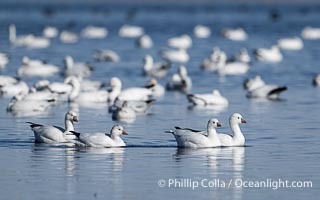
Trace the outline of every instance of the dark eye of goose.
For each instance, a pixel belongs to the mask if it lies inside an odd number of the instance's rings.
[[[240,117],[237,118],[240,119]]]

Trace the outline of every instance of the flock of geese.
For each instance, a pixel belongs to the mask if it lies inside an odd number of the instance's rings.
[[[207,107],[212,106],[227,107],[229,103],[228,99],[222,95],[220,91],[214,88],[211,93],[190,93],[193,84],[192,79],[185,64],[190,60],[188,50],[193,44],[193,40],[189,35],[185,34],[167,39],[169,49],[159,52],[163,60],[156,63],[151,55],[145,55],[141,68],[143,75],[151,79],[142,87],[135,86],[124,89],[120,77],[110,77],[108,83],[90,79],[94,67],[86,63],[76,62],[71,55],[66,55],[63,60],[64,66],[57,66],[44,61],[23,57],[21,65],[17,70],[18,77],[6,75],[0,75],[0,96],[12,98],[7,107],[7,111],[16,115],[27,113],[40,113],[46,111],[61,102],[85,104],[107,104],[113,120],[125,122],[133,122],[139,114],[146,113],[153,103],[165,96],[165,91],[178,91],[184,93],[188,101],[195,106]],[[200,63],[200,69],[205,71],[214,72],[221,76],[233,76],[246,74],[251,68],[252,55],[260,62],[278,63],[284,59],[282,51],[294,51],[303,49],[303,40],[320,40],[320,28],[306,27],[301,31],[301,37],[297,37],[279,39],[276,44],[268,48],[255,49],[251,55],[246,48],[240,49],[239,53],[230,58],[220,47],[214,47],[211,54]],[[69,143],[80,146],[103,147],[121,147],[126,145],[121,136],[129,133],[121,126],[117,125],[113,126],[109,134],[103,133],[81,133],[74,130],[74,122],[78,122],[77,111],[68,111],[65,116],[65,128],[45,125],[29,122],[35,137],[35,142],[52,144]],[[167,132],[172,133],[179,147],[209,147],[232,146],[245,146],[245,139],[239,125],[246,122],[240,113],[235,113],[230,116],[229,124],[233,134],[217,133],[217,128],[222,127],[217,118],[210,119],[207,124],[207,131],[202,131],[178,127]],[[62,43],[76,43],[80,38],[93,39],[102,39],[108,36],[108,31],[105,27],[88,26],[83,29],[80,34],[64,30],[60,31],[56,28],[49,26],[44,28],[41,37],[33,34],[23,35],[17,35],[16,27],[12,23],[9,27],[9,41],[12,46],[20,46],[30,49],[38,49],[50,47],[52,38],[58,37]],[[244,81],[244,86],[248,98],[278,99],[280,94],[287,90],[287,86],[267,83],[258,75]],[[138,47],[148,49],[153,47],[153,40],[142,27],[130,25],[123,25],[118,31],[119,37],[135,38]],[[94,52],[93,59],[99,62],[121,62],[121,58],[115,51],[108,49],[102,49]],[[250,37],[243,28],[232,29],[221,30],[221,36],[227,39],[235,41],[245,41]],[[209,27],[197,24],[194,28],[194,37],[199,39],[210,37],[211,31]],[[0,69],[4,69],[10,61],[10,55],[0,52]],[[22,79],[24,77],[41,77],[41,80],[30,86]],[[47,78],[59,74],[64,77],[64,82],[50,82]],[[168,78],[173,63],[179,64],[178,71]],[[320,74],[313,78],[313,85],[320,85]],[[162,78],[167,78],[167,83],[164,87],[156,80]]]

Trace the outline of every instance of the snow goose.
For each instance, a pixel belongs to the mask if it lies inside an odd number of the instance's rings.
[[[216,128],[221,127],[221,125],[217,119],[213,118],[208,121],[207,126],[207,132],[194,130],[193,129],[185,128],[175,127],[175,131],[166,131],[173,134],[176,140],[177,144],[178,147],[189,148],[198,148],[213,147],[217,147],[221,146],[216,130]]]
[[[112,119],[115,120],[119,121],[128,122],[128,123],[133,122],[136,118],[136,113],[129,105],[128,101],[123,101],[123,103],[121,107],[117,107],[117,108],[112,114]]]
[[[74,62],[73,58],[69,55],[67,55],[64,59],[65,69],[66,67],[64,74],[66,76],[71,76],[84,77],[88,77],[91,75],[91,71],[93,70],[92,66],[86,63],[74,63]]]
[[[81,133],[73,131],[69,131],[73,134],[76,135],[81,142],[86,146],[91,147],[122,147],[126,146],[125,142],[121,139],[120,135],[128,135],[128,132],[124,130],[123,126],[118,125],[114,125],[111,130],[110,134],[104,133]]]
[[[244,29],[240,28],[235,28],[237,29],[226,29],[222,30],[221,35],[222,33],[222,36],[230,40],[237,41],[243,41],[247,40],[248,36],[246,32],[245,33]]]
[[[32,87],[31,89],[30,87],[29,93],[25,94],[23,100],[38,101],[46,101],[53,102],[58,100],[59,96],[58,94],[50,92],[51,91],[42,90],[44,91],[37,91],[36,88]]]
[[[320,86],[320,74],[318,74],[314,77],[313,81],[313,85],[316,86]]]
[[[302,30],[301,35],[304,39],[312,40],[316,40],[320,39],[320,28],[317,28],[308,26],[306,27]]]
[[[154,101],[155,100],[148,100],[146,101],[126,101],[128,106],[129,107],[138,114],[142,113],[146,113],[146,112],[152,105]],[[122,107],[124,102],[120,101],[117,97],[113,105],[109,107],[109,113],[113,113],[118,109]]]
[[[153,46],[153,42],[150,36],[148,35],[144,35],[140,37],[139,37],[136,43],[138,47],[145,49],[148,49],[152,47]]]
[[[69,31],[63,31],[60,33],[60,37],[59,37],[61,42],[63,43],[72,44],[77,42],[78,41],[78,37],[77,34],[74,33]]]
[[[151,55],[146,55],[144,58],[144,65],[143,70],[144,68],[144,74],[150,76],[160,78],[165,77],[168,73],[169,70],[171,66],[169,62],[162,62],[154,63],[153,59]]]
[[[119,30],[119,36],[121,37],[134,38],[139,37],[144,34],[144,29],[142,27],[130,25],[123,25]]]
[[[12,97],[18,95],[19,93],[23,93],[24,94],[28,93],[29,89],[28,85],[23,81],[19,80],[19,81],[12,84],[6,84],[2,86],[0,86],[0,95],[2,95],[8,97]]]
[[[42,113],[49,109],[52,105],[52,102],[55,100],[33,100],[31,97],[30,99],[24,94],[20,93],[12,98],[7,106],[7,112],[9,112],[15,115],[31,115],[39,113]]]
[[[281,49],[286,50],[301,50],[303,47],[303,41],[298,37],[293,37],[291,38],[287,38],[279,39],[277,43],[277,44]]]
[[[20,80],[19,78],[8,76],[4,75],[0,75],[0,87],[7,86],[5,85],[10,85],[18,83]]]
[[[281,52],[278,46],[272,46],[271,49],[267,49],[263,48],[258,49],[253,52],[256,56],[257,60],[264,62],[277,63],[282,61],[283,59],[282,53]]]
[[[245,88],[248,92],[247,96],[253,98],[262,98],[275,99],[279,98],[280,93],[288,89],[287,88],[286,86],[282,86],[266,84],[262,79],[261,76],[260,76],[253,77],[255,78],[245,80],[244,85]]]
[[[234,61],[235,62],[227,62],[227,57],[225,53],[223,52],[222,52],[219,57],[218,67],[216,72],[220,75],[241,75],[247,73],[247,72],[249,69],[249,65],[246,63]]]
[[[19,76],[34,76],[45,77],[52,76],[59,72],[60,70],[61,69],[57,66],[50,64],[44,63],[43,61],[37,60],[32,60],[27,57],[23,57],[22,64],[22,66],[18,68],[17,72]]]
[[[44,37],[49,38],[54,38],[58,36],[58,29],[54,27],[50,26],[46,26],[43,30],[42,33]]]
[[[191,47],[192,45],[192,40],[190,36],[188,35],[181,35],[181,36],[169,38],[167,42],[168,46],[173,48],[182,49],[187,49]]]
[[[5,67],[9,62],[9,55],[5,53],[1,53],[0,51],[0,70],[4,69]]]
[[[70,142],[76,139],[76,136],[72,135],[70,131],[74,131],[74,127],[73,122],[78,122],[78,118],[76,113],[72,111],[70,111],[66,113],[65,118],[65,128],[60,127],[56,126],[43,125],[30,122],[26,122],[29,123],[31,128],[34,133],[36,143],[45,143],[50,144],[65,143]]]
[[[190,77],[189,78],[187,70],[184,66],[180,66],[178,70],[178,74],[174,74],[168,83],[167,82],[166,88],[169,90],[175,90],[185,92],[191,89],[192,85],[192,81]]]
[[[219,139],[221,143],[221,146],[244,146],[245,144],[245,138],[240,128],[239,124],[246,123],[245,119],[238,113],[235,113],[231,115],[229,119],[229,124],[233,134],[232,136],[228,134],[220,133],[218,135]]]
[[[94,54],[93,56],[96,61],[103,62],[119,62],[120,60],[120,56],[115,52],[111,50],[97,50]]]
[[[222,96],[218,90],[213,90],[212,93],[206,94],[188,94],[187,97],[188,100],[195,105],[205,106],[216,105],[227,106],[228,104],[228,100],[224,97]]]
[[[185,63],[189,61],[189,56],[186,50],[184,49],[180,49],[176,50],[169,50],[161,51],[160,54],[164,59],[169,61],[172,62]]]
[[[200,68],[207,71],[216,71],[220,65],[224,64],[220,58],[220,54],[224,51],[221,51],[219,47],[214,47],[211,54],[208,58],[204,59],[204,60],[201,65]]]
[[[103,27],[92,26],[88,26],[84,28],[81,32],[81,36],[85,38],[92,39],[102,39],[106,37],[107,37],[108,33],[108,30],[107,29]]]
[[[42,37],[37,37],[32,34],[21,36],[17,37],[16,32],[16,28],[14,24],[11,24],[9,27],[9,40],[12,45],[21,46],[23,46],[29,48],[48,48],[46,47],[50,46],[50,40],[46,38]]]
[[[236,60],[243,63],[249,63],[251,60],[250,56],[246,48],[241,48],[240,51],[236,56]]]
[[[195,26],[193,31],[195,36],[198,38],[207,38],[211,35],[211,31],[209,27],[202,25],[199,25]]]
[[[146,86],[145,84],[145,88],[150,89],[152,93],[152,97],[155,98],[163,97],[165,93],[165,88],[161,85],[158,83],[156,79],[151,79],[147,84]]]

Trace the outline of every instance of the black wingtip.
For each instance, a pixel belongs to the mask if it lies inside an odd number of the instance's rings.
[[[285,86],[281,87],[279,87],[273,90],[268,93],[268,96],[270,96],[274,94],[278,94],[282,92],[287,90],[287,87]]]
[[[78,138],[80,137],[80,133],[78,132],[72,131],[68,131],[70,132]]]
[[[181,130],[183,128],[176,126],[175,125],[175,129],[177,129]]]
[[[31,125],[30,126],[31,128],[43,126],[40,124],[36,124],[32,122],[25,122]]]

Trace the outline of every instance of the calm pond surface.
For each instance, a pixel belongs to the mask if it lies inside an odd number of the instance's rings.
[[[167,92],[164,98],[156,101],[147,115],[138,116],[135,122],[130,124],[123,124],[129,134],[123,138],[129,147],[112,149],[51,146],[34,144],[34,137],[26,121],[51,124],[62,126],[65,112],[69,109],[69,104],[59,104],[44,114],[33,116],[14,116],[5,110],[10,99],[0,98],[0,169],[1,173],[0,186],[1,199],[181,199],[259,199],[263,198],[292,199],[318,199],[320,179],[319,173],[320,157],[320,125],[319,121],[320,101],[320,89],[312,86],[311,82],[314,75],[320,72],[319,56],[320,52],[320,40],[314,41],[304,40],[304,49],[299,51],[283,51],[284,60],[277,64],[266,64],[253,60],[249,73],[243,76],[229,76],[222,78],[212,73],[200,71],[200,62],[210,54],[214,46],[218,46],[230,55],[235,54],[242,46],[251,50],[261,47],[270,47],[280,38],[298,36],[306,25],[320,27],[320,7],[315,5],[303,6],[220,5],[158,6],[125,6],[90,4],[73,5],[28,4],[28,6],[8,5],[2,2],[0,8],[0,50],[11,53],[11,61],[2,74],[14,76],[24,55],[37,59],[43,59],[60,66],[65,55],[70,54],[79,62],[93,61],[92,54],[95,49],[111,49],[119,53],[122,61],[118,63],[93,63],[95,70],[91,78],[107,82],[113,75],[122,78],[124,87],[144,85],[148,78],[142,76],[142,59],[145,54],[150,54],[160,61],[158,52],[166,48],[166,39],[185,33],[192,35],[193,39],[193,46],[189,51],[191,59],[186,65],[193,81],[192,92],[209,92],[216,87],[229,101],[229,108],[217,110],[190,108],[184,94],[171,92]],[[206,149],[178,149],[172,135],[163,132],[177,126],[204,129],[209,118],[216,117],[222,124],[221,132],[229,132],[228,119],[233,112],[240,112],[248,123],[241,126],[247,140],[247,147]],[[15,22],[19,34],[35,33],[39,36],[44,25],[53,25],[61,30],[71,26],[71,30],[78,33],[88,24],[107,27],[110,33],[106,39],[98,40],[81,39],[77,44],[63,44],[57,39],[53,39],[52,44],[49,48],[40,50],[30,50],[19,47],[9,48],[7,26]],[[246,93],[242,86],[244,79],[251,77],[259,73],[269,82],[288,86],[288,91],[284,92],[280,101],[259,101],[246,98]],[[83,132],[108,131],[116,122],[112,121],[105,105],[94,107],[78,106],[80,122],[75,125],[76,130]],[[118,38],[118,29],[125,23],[143,26],[154,41],[154,47],[147,50],[135,48],[135,39]],[[238,187],[239,181],[279,181],[312,181],[312,188]],[[249,39],[244,42],[236,42],[223,39],[219,34],[222,28],[242,26],[249,33]],[[212,35],[209,39],[199,39],[193,37],[193,28],[196,24],[203,24],[211,27]],[[274,23],[270,18],[269,11],[276,8],[279,12],[280,19]],[[179,181],[186,180],[184,189],[181,185],[168,185],[171,180]],[[40,78],[21,78],[31,85]],[[60,81],[64,79],[58,75],[48,79],[52,81]],[[169,74],[175,73],[179,64],[174,64]],[[168,78],[158,80],[163,85],[167,82]],[[205,184],[193,189],[191,184]],[[205,187],[210,179],[213,187]]]

